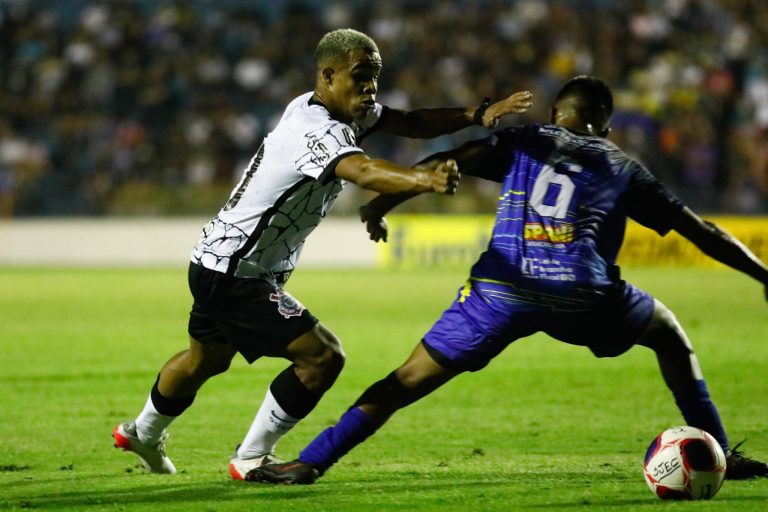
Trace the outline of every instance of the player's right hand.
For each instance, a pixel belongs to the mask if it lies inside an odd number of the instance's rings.
[[[487,128],[492,129],[496,127],[501,119],[506,116],[512,114],[524,114],[533,104],[532,100],[534,95],[529,91],[519,91],[509,96],[490,105],[483,115],[483,125]]]
[[[452,195],[456,192],[460,178],[457,162],[453,159],[449,159],[438,163],[431,174],[431,185],[434,192],[443,194]]]
[[[369,203],[360,207],[359,212],[361,221],[366,225],[366,229],[369,235],[370,240],[377,242],[382,241],[387,243],[388,229],[388,225],[385,217],[375,212]]]

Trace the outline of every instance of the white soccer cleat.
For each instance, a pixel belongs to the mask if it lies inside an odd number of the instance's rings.
[[[281,463],[284,462],[271,454],[267,454],[249,459],[245,459],[239,458],[236,453],[235,456],[230,460],[229,471],[233,480],[245,480],[247,472],[267,464]]]
[[[140,441],[137,435],[135,422],[132,421],[119,424],[115,427],[113,434],[115,440],[114,447],[120,448],[124,451],[130,451],[136,453],[141,459],[144,467],[149,471],[153,473],[168,474],[176,474],[176,468],[165,452],[165,442],[169,436],[168,432],[163,433],[161,439],[155,444],[146,444]]]

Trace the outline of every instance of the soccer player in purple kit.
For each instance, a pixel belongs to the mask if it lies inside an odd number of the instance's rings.
[[[730,444],[716,408],[711,399],[693,348],[673,313],[648,293],[621,279],[616,260],[628,217],[663,235],[674,229],[709,256],[762,282],[768,299],[768,267],[736,239],[694,213],[669,191],[647,170],[606,138],[613,108],[612,91],[595,77],[579,76],[564,84],[552,107],[551,124],[529,125],[497,131],[491,136],[426,159],[456,159],[460,172],[502,183],[491,241],[471,270],[469,280],[402,366],[368,388],[335,425],[323,431],[292,462],[265,465],[248,473],[246,480],[290,484],[311,484],[344,455],[371,435],[396,411],[424,397],[463,371],[479,371],[512,342],[540,331],[566,343],[588,347],[597,357],[615,357],[638,344],[655,351],[661,373],[687,423],[713,434],[727,455],[726,479],[768,478],[768,464],[748,458]],[[383,215],[412,194],[379,195],[360,210],[373,240],[387,239]]]

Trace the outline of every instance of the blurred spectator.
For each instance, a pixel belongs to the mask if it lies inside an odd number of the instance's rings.
[[[526,87],[533,90],[539,100],[523,122],[546,120],[545,108],[559,83],[575,74],[590,73],[604,78],[616,90],[617,110],[612,137],[659,174],[688,202],[706,212],[768,213],[768,6],[764,0],[447,0],[342,1],[198,0],[0,0],[0,215],[205,214],[221,202],[287,101],[313,87],[313,48],[325,31],[347,25],[370,33],[379,43],[384,61],[379,101],[393,106],[475,104],[484,96],[497,97]],[[486,132],[477,130],[423,142],[372,137],[368,152],[405,163]],[[468,179],[459,197],[447,203],[435,198],[416,201],[407,207],[420,210],[486,211],[496,192]],[[353,212],[363,193],[350,188],[336,212]]]

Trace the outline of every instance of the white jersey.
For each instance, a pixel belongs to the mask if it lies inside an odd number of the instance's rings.
[[[325,106],[313,100],[311,91],[298,97],[289,104],[275,129],[268,134],[251,160],[225,206],[204,227],[200,238],[192,251],[191,260],[209,269],[240,277],[255,277],[273,280],[275,275],[292,271],[295,267],[305,240],[328,212],[346,182],[335,176],[335,166],[342,157],[363,152],[357,145],[362,138],[373,130],[386,108],[377,103],[365,118],[349,125],[333,119]]]

